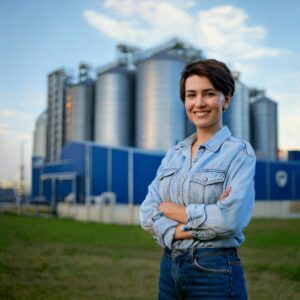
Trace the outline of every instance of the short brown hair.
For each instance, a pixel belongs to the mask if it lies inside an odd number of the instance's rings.
[[[185,101],[185,84],[187,78],[193,75],[203,76],[208,78],[216,90],[220,91],[226,96],[233,96],[235,89],[235,83],[232,75],[229,69],[226,64],[217,60],[213,59],[208,59],[206,60],[201,60],[197,61],[187,64],[181,74],[180,85],[180,97],[183,102]]]

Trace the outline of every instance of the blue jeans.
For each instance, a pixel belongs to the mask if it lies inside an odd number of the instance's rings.
[[[164,300],[185,299],[189,300],[196,299],[247,299],[247,295],[242,266],[240,260],[237,255],[235,248],[205,248],[201,249],[175,250],[165,250],[160,266],[159,293],[158,300]]]

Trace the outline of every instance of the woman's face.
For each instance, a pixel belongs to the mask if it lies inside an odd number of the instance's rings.
[[[215,89],[210,81],[207,77],[195,75],[192,75],[186,79],[185,86],[185,107],[187,115],[193,124],[196,126],[197,130],[206,131],[211,133],[215,133],[221,128],[222,124],[222,112],[223,106],[226,110],[230,100],[230,96],[225,97],[223,93]]]

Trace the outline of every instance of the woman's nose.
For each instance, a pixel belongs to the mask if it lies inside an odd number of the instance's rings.
[[[201,107],[205,106],[205,100],[203,96],[201,95],[197,95],[196,100],[196,106]]]

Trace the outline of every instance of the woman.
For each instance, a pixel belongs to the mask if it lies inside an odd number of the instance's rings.
[[[255,155],[253,149],[247,142],[233,137],[227,127],[222,125],[222,114],[228,107],[235,88],[234,81],[230,71],[225,64],[213,59],[189,63],[182,72],[180,83],[180,93],[187,115],[198,131],[194,134],[170,149],[162,161],[155,178],[149,187],[147,196],[141,206],[140,219],[142,227],[153,234],[154,238],[165,250],[161,262],[159,285],[159,299],[247,299],[246,290],[242,267],[236,251],[244,240],[242,231],[249,222],[252,214],[254,199],[254,187]]]

